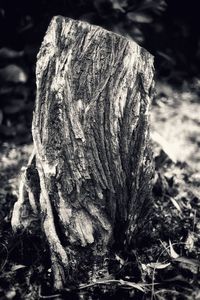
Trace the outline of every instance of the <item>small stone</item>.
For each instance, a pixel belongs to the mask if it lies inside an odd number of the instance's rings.
[[[6,299],[13,299],[16,295],[16,291],[13,289],[9,291],[6,293]]]
[[[0,81],[4,82],[21,83],[26,83],[28,78],[26,73],[25,73],[23,69],[16,65],[12,64],[9,65],[5,67],[0,69]]]
[[[0,49],[0,59],[13,59],[21,57],[24,54],[23,51],[16,51],[12,49],[4,47]]]

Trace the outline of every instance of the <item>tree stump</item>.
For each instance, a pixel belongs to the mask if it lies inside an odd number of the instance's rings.
[[[36,74],[37,88],[37,95],[32,127],[34,150],[21,181],[19,198],[14,207],[12,222],[13,229],[33,229],[38,224],[44,233],[49,245],[54,276],[55,288],[62,288],[70,274],[85,272],[97,258],[102,257],[111,250],[114,243],[123,245],[131,242],[147,213],[147,208],[151,198],[151,183],[152,171],[151,152],[148,141],[149,122],[147,117],[152,96],[153,78],[153,58],[149,53],[134,42],[104,29],[87,23],[58,16],[53,18],[45,36],[37,60]]]

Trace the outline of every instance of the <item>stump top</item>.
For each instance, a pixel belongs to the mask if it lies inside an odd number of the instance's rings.
[[[77,29],[79,29],[87,31],[99,31],[104,35],[109,35],[113,37],[114,38],[122,40],[125,42],[128,42],[133,45],[132,46],[136,47],[138,46],[136,42],[134,40],[128,39],[128,38],[124,36],[108,30],[100,26],[88,23],[87,21],[77,20],[68,17],[64,17],[60,15],[56,16],[54,16],[51,21],[49,27],[50,28],[56,24],[61,27],[63,28],[63,26],[67,24],[67,26],[73,25],[77,27]]]
[[[42,73],[49,68],[56,56],[56,65],[55,72],[56,76],[61,73],[59,86],[63,87],[66,83],[62,82],[64,79],[64,73],[66,73],[66,69],[76,69],[76,72],[85,72],[87,68],[89,76],[97,77],[98,81],[104,81],[105,77],[109,74],[111,69],[120,73],[122,69],[126,70],[130,69],[136,73],[142,74],[143,80],[143,87],[147,94],[151,83],[151,75],[147,76],[144,76],[145,73],[152,74],[153,56],[145,49],[140,46],[134,41],[96,25],[92,25],[84,21],[69,19],[71,18],[60,16],[53,16],[42,43],[40,51],[37,57],[38,59],[36,68],[37,82],[40,81]],[[96,69],[95,72],[88,69],[88,64],[89,65],[96,65]],[[118,66],[120,62],[122,62],[122,67]],[[65,72],[61,66],[61,65],[65,66]],[[56,84],[54,89],[58,90]],[[78,64],[76,68],[74,66],[74,64]],[[130,87],[132,87],[132,83],[130,81]]]

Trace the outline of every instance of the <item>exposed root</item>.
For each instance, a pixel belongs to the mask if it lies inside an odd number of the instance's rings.
[[[34,190],[32,188],[33,183],[34,185],[36,184],[32,182],[33,180],[34,179],[29,180],[29,174],[30,170],[35,169],[35,151],[33,151],[29,159],[27,167],[26,167],[21,176],[21,179],[19,187],[19,195],[18,200],[14,205],[12,217],[11,222],[12,227],[14,231],[23,230],[31,230],[32,224],[34,222],[38,221],[39,219],[38,212],[38,208],[37,201]]]

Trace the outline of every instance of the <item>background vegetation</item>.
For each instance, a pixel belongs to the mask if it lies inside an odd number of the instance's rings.
[[[200,20],[197,0],[53,0],[2,0],[0,4],[0,173],[0,299],[64,299],[68,297],[76,299],[110,299],[118,296],[122,299],[200,299],[200,277],[199,273],[200,263],[200,156],[199,152],[200,140],[199,116],[200,80],[199,68],[200,62]],[[56,296],[51,287],[51,270],[49,269],[48,252],[43,252],[41,237],[33,238],[28,235],[14,236],[10,224],[13,203],[17,200],[20,170],[26,163],[32,149],[31,123],[35,97],[35,68],[36,58],[41,42],[51,18],[58,14],[84,20],[99,25],[135,40],[150,51],[155,57],[157,84],[157,93],[153,101],[151,117],[152,127],[152,146],[154,151],[155,171],[153,191],[154,201],[151,220],[137,238],[135,248],[129,253],[115,253],[109,264],[110,277],[116,279],[115,283],[109,281],[106,269],[102,270],[104,277],[103,283],[97,283],[89,287],[85,285],[81,290],[71,287]]]

